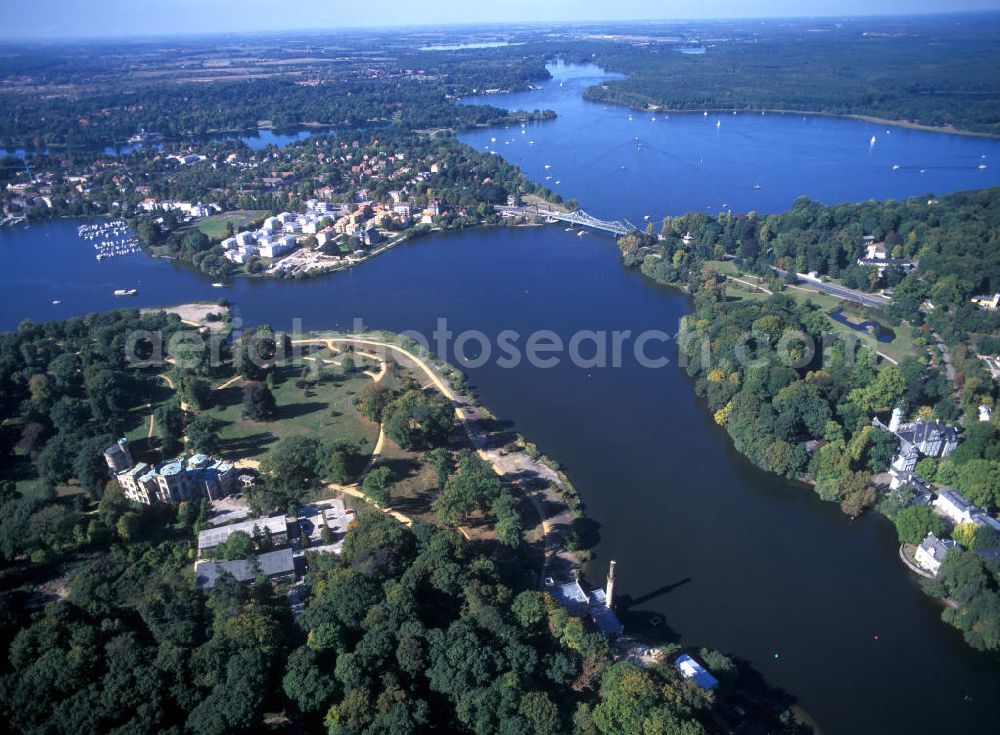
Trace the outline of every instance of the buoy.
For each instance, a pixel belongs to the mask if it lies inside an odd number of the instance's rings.
[[[774,660],[779,658],[779,653],[775,652],[773,655]]]

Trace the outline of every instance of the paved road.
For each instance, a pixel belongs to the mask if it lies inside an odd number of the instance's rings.
[[[877,308],[884,306],[890,302],[889,298],[876,294],[872,294],[829,283],[814,280],[802,273],[795,273],[796,282],[804,284],[816,290],[850,301]],[[771,266],[773,270],[783,276],[787,276],[790,272],[779,269],[775,266]]]
[[[962,401],[961,388],[957,380],[957,374],[952,363],[950,352],[940,335],[934,331],[933,336],[937,346],[941,353],[947,378],[953,387],[953,396],[958,406],[961,413],[959,421],[963,426],[965,423],[965,418]]]

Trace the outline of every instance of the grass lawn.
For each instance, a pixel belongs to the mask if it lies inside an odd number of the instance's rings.
[[[237,210],[207,217],[196,222],[194,226],[212,240],[222,240],[229,236],[231,223],[241,226],[267,216],[270,212],[266,210]]]
[[[373,449],[378,435],[378,425],[361,416],[354,404],[354,398],[363,386],[371,382],[370,378],[358,372],[346,377],[327,370],[321,373],[323,379],[311,388],[304,390],[295,386],[299,373],[295,367],[280,367],[276,372],[274,394],[278,407],[278,417],[271,422],[243,421],[242,386],[240,382],[213,392],[215,406],[200,413],[215,419],[221,447],[220,454],[229,459],[262,459],[279,440],[291,436],[308,436],[327,441],[341,440],[356,443],[369,453]]]
[[[430,508],[439,491],[435,472],[423,459],[423,453],[407,451],[387,437],[377,464],[389,467],[393,474],[392,479],[390,505],[392,509],[415,519],[433,523],[437,522],[436,516]]]
[[[878,321],[894,331],[897,336],[890,342],[879,342],[873,334],[863,331],[850,329],[830,318],[829,322],[831,331],[839,331],[856,337],[867,347],[882,353],[899,362],[905,357],[917,355],[909,326],[904,324],[894,328],[886,321],[870,317],[858,317],[863,321],[869,320]],[[809,302],[827,312],[843,307],[849,309],[850,304],[833,295],[814,291],[801,287],[787,287],[778,293],[788,296],[801,304]],[[758,300],[766,298],[766,294],[754,291],[739,283],[728,281],[726,287],[727,298],[731,300],[754,299]],[[734,263],[730,261],[706,261],[705,265],[724,275],[736,276],[738,272]],[[739,277],[752,282],[760,282],[759,278],[750,274],[745,274]]]
[[[730,260],[707,260],[702,264],[711,270],[724,275],[735,276],[739,275],[739,272],[735,262]]]

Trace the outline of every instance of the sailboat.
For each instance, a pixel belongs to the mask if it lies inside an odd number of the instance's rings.
[[[721,128],[721,120],[717,120],[716,124],[716,128],[719,129]]]

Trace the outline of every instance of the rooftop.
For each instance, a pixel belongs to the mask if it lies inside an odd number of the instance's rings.
[[[139,462],[131,468],[120,472],[119,475],[125,475],[134,477],[142,474],[146,472],[146,470],[150,469],[149,465],[144,462]]]
[[[198,550],[212,548],[226,542],[228,538],[233,532],[241,531],[253,537],[255,528],[259,528],[261,533],[268,529],[272,534],[288,534],[287,522],[284,515],[271,516],[273,517],[251,519],[237,523],[203,530],[198,534]]]
[[[928,533],[926,538],[922,541],[919,548],[921,548],[938,562],[943,562],[948,550],[956,547],[957,543],[952,540],[943,540],[939,539],[932,533]]]
[[[566,607],[572,607],[588,604],[588,597],[580,585],[578,581],[568,583],[557,586],[548,590],[556,599],[560,604]]]
[[[183,469],[183,460],[180,458],[176,458],[165,462],[159,467],[158,471],[159,475],[168,476],[179,474]]]
[[[693,679],[698,686],[704,689],[709,690],[718,686],[718,680],[713,676],[699,663],[687,654],[683,654],[675,660],[675,665],[678,669],[683,677],[689,679]]]
[[[601,633],[606,636],[622,633],[624,628],[614,611],[607,606],[605,591],[601,589],[595,589],[589,593],[589,613]]]
[[[224,572],[240,582],[247,582],[256,578],[259,573],[268,578],[294,572],[294,555],[290,548],[262,554],[255,558],[224,561],[200,561],[195,564],[195,580],[197,589],[212,589]]]
[[[964,498],[961,494],[951,488],[943,487],[937,491],[939,499],[946,501],[961,511],[966,511],[971,512],[975,511],[975,506]]]

